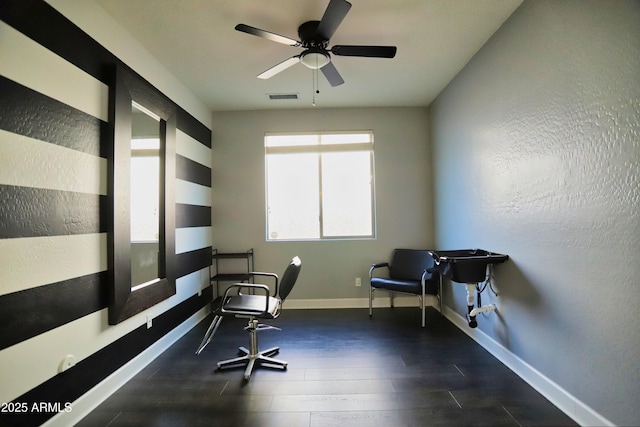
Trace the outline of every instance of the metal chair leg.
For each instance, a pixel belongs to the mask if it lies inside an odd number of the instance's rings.
[[[216,315],[213,320],[208,329],[204,337],[195,353],[198,356],[206,346],[211,340],[213,336],[217,330],[223,319],[223,316]]]
[[[249,359],[248,355],[238,357],[218,362],[217,365],[218,369],[222,369],[234,367],[244,366],[247,362]]]
[[[439,275],[439,287],[438,292],[439,306],[440,314],[443,315],[443,297],[442,288],[443,290],[442,283],[442,277],[443,276]]]
[[[372,317],[372,305],[374,288],[371,286],[370,285],[369,296],[369,316]]]
[[[260,354],[267,357],[272,356],[278,353],[279,353],[279,347],[275,347],[262,351],[260,351],[259,354]]]

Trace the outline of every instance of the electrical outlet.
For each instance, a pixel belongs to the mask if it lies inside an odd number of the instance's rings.
[[[65,356],[61,362],[58,367],[58,372],[61,373],[75,366],[76,362],[75,356],[71,354],[69,354]]]
[[[361,277],[356,277],[355,280],[355,285],[356,287],[360,287],[361,285]]]
[[[147,315],[147,329],[151,328],[152,326],[152,319],[151,315]]]

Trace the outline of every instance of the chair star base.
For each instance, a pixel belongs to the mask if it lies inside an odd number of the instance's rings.
[[[260,366],[269,368],[287,370],[287,362],[282,360],[272,358],[271,355],[275,355],[279,352],[279,348],[274,348],[251,355],[249,350],[241,346],[239,350],[245,354],[243,356],[223,361],[217,363],[218,369],[234,368],[246,365],[244,376],[246,380],[250,379],[253,370],[255,366]]]
[[[264,325],[259,324],[257,319],[250,319],[248,325],[245,329],[250,333],[250,348],[239,347],[239,351],[242,356],[218,362],[217,366],[219,370],[246,366],[244,376],[245,380],[249,380],[253,371],[254,367],[259,366],[276,369],[286,370],[288,362],[270,357],[279,352],[279,347],[275,347],[262,351],[258,351],[257,331],[264,329],[279,329],[270,327],[265,328]]]

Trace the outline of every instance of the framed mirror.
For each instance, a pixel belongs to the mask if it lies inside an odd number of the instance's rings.
[[[176,107],[165,96],[139,76],[124,66],[119,64],[114,71],[114,82],[110,88],[110,105],[109,109],[110,139],[108,158],[108,190],[109,210],[108,247],[109,324],[117,324],[175,294],[175,204],[174,197],[175,161]]]

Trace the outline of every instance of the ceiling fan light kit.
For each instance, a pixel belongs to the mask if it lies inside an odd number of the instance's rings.
[[[397,50],[396,46],[374,46],[336,45],[328,49],[329,41],[351,8],[351,3],[345,0],[330,0],[321,20],[317,21],[308,21],[299,26],[298,31],[299,41],[264,30],[259,29],[245,24],[238,24],[235,29],[242,32],[294,47],[301,47],[305,50],[301,53],[283,61],[260,74],[258,78],[267,79],[300,62],[307,67],[313,70],[320,69],[332,87],[342,85],[344,81],[333,64],[330,55],[379,58],[394,58]]]
[[[300,58],[300,62],[307,67],[311,69],[320,69],[329,63],[330,61],[329,55],[325,52],[321,51],[316,51],[309,49],[301,54]]]

